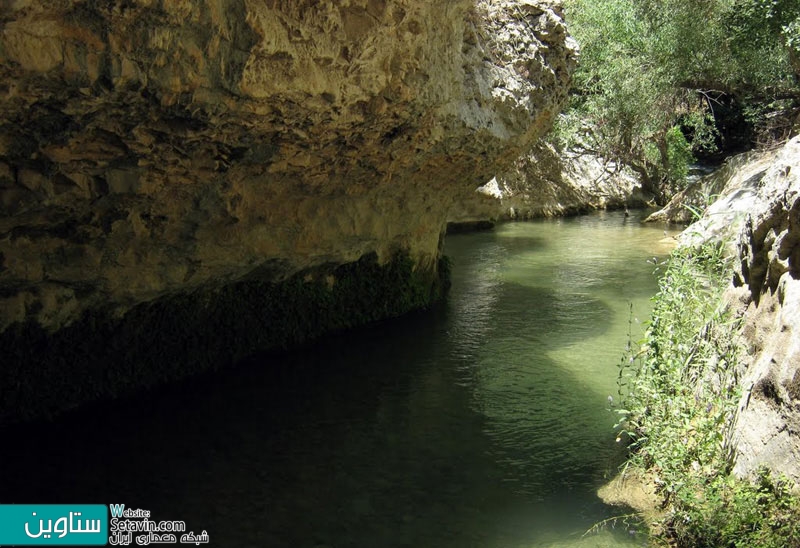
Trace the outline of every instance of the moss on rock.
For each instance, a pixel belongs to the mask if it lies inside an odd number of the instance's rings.
[[[435,268],[420,269],[406,253],[398,253],[387,264],[379,264],[375,254],[370,254],[353,263],[321,267],[299,273],[281,282],[250,280],[163,298],[136,306],[119,319],[108,312],[86,313],[80,320],[50,335],[36,323],[16,324],[0,335],[0,424],[50,415],[89,401],[122,395],[137,389],[180,379],[200,372],[228,366],[257,351],[289,348],[329,332],[355,327],[430,306],[444,296],[449,286],[449,263],[444,257]]]

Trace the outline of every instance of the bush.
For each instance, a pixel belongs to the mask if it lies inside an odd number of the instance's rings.
[[[668,161],[667,164],[668,171],[667,176],[669,182],[679,188],[684,188],[689,169],[689,165],[695,161],[692,151],[692,147],[678,126],[674,126],[667,131],[665,139],[667,148]]]
[[[641,470],[654,480],[668,510],[660,527],[668,542],[678,546],[763,547],[800,546],[800,502],[791,492],[791,485],[784,479],[774,479],[764,470],[755,484],[735,478],[732,473],[731,433],[740,394],[735,373],[741,349],[735,342],[739,323],[722,304],[721,295],[731,275],[730,262],[722,256],[721,246],[707,245],[700,250],[683,249],[676,251],[666,263],[652,315],[641,348],[637,350],[631,344],[620,368],[620,436],[630,440],[631,453],[628,464]]]
[[[560,143],[572,142],[567,133],[578,130],[584,146],[606,157],[630,165],[642,178],[645,188],[665,200],[664,192],[680,178],[687,144],[693,153],[707,151],[721,140],[715,134],[716,110],[724,104],[769,105],[787,97],[796,103],[800,94],[790,61],[790,52],[800,69],[800,4],[795,0],[667,0],[659,2],[643,2],[635,0],[566,0],[569,29],[581,45],[581,57],[567,114],[561,118],[557,132]],[[686,144],[677,141],[676,126],[683,126]]]

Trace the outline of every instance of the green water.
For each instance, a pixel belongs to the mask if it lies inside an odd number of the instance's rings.
[[[601,213],[579,218],[503,225],[492,232],[448,237],[445,250],[454,263],[453,287],[448,303],[435,310],[328,340],[288,356],[261,356],[235,370],[147,394],[135,400],[102,405],[43,425],[31,425],[4,434],[7,444],[0,469],[0,502],[114,502],[150,510],[157,519],[181,519],[196,531],[208,530],[212,544],[241,547],[450,547],[455,548],[641,546],[644,539],[633,536],[623,527],[584,539],[580,536],[597,521],[623,511],[602,505],[594,493],[619,463],[621,450],[615,443],[607,397],[616,394],[616,368],[628,338],[631,304],[634,318],[645,318],[657,284],[650,259],[666,255],[663,228],[642,227],[637,220],[615,213]]]
[[[617,397],[616,374],[621,355],[630,335],[637,341],[657,286],[653,257],[662,258],[671,250],[662,227],[642,226],[637,218],[627,218],[620,213],[601,213],[577,218],[503,225],[493,233],[449,238],[447,250],[455,262],[452,327],[447,342],[461,361],[456,367],[462,385],[470,389],[470,407],[483,418],[483,433],[490,442],[489,452],[502,476],[502,482],[518,499],[513,525],[484,546],[618,546],[641,545],[641,540],[610,533],[585,539],[575,538],[597,521],[612,514],[596,500],[595,491],[615,469],[621,456],[612,436],[615,415],[609,411],[608,396]]]

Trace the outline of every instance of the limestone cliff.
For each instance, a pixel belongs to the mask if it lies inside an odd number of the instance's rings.
[[[763,465],[800,483],[800,350],[800,136],[789,142],[780,152],[762,179],[739,236],[739,264],[730,296],[745,305],[743,335],[748,345],[748,359],[742,372],[743,395],[734,437],[737,447],[736,472],[743,475],[752,475]]]
[[[0,330],[5,354],[22,355],[0,388],[27,384],[18,377],[45,358],[27,348],[33,332],[53,354],[76,345],[52,342],[72,327],[71,339],[103,325],[102,334],[119,351],[168,336],[141,324],[167,318],[218,318],[215,307],[233,300],[234,289],[253,284],[274,284],[300,276],[301,282],[317,283],[332,295],[341,288],[337,265],[365,265],[367,273],[387,272],[433,289],[443,228],[454,193],[487,181],[547,129],[565,97],[576,55],[557,4],[548,0],[313,0],[138,0],[134,1],[10,0],[0,14]],[[359,306],[386,308],[363,319],[392,313],[378,294]],[[398,310],[424,305],[425,298],[398,297]],[[176,348],[193,346],[181,333],[171,333]],[[123,328],[126,317],[139,323],[135,338]],[[101,378],[90,390],[100,395],[109,391]],[[84,359],[77,355],[58,366],[70,368]],[[379,269],[399,257],[402,268]],[[94,364],[96,376],[117,376]],[[231,337],[242,335],[245,325],[230,328]],[[258,329],[270,331],[275,323],[261,321]]]
[[[718,200],[707,209],[702,219],[687,229],[682,238],[684,246],[709,241],[723,241],[732,237],[738,266],[731,286],[727,294],[728,302],[742,318],[741,336],[747,351],[737,373],[743,394],[733,436],[735,448],[735,471],[742,476],[753,476],[761,465],[800,483],[800,341],[800,137],[796,137],[779,150],[747,156],[733,162],[738,169],[722,172],[729,176]]]
[[[635,174],[625,167],[603,159],[591,153],[570,150],[560,151],[550,144],[543,140],[513,162],[509,168],[497,174],[487,183],[470,192],[461,195],[452,209],[449,220],[456,224],[465,224],[488,220],[492,221],[535,218],[574,214],[594,209],[601,209],[645,206],[648,201]]]

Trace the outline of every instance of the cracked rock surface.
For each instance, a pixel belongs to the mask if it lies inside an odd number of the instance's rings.
[[[733,282],[726,294],[727,302],[742,319],[741,336],[745,351],[737,370],[742,396],[733,435],[735,454],[735,472],[741,476],[754,477],[762,466],[800,483],[800,325],[800,137],[796,137],[775,151],[744,156],[732,161],[733,169],[722,170],[722,174],[727,178],[720,196],[699,221],[687,229],[681,239],[684,246],[716,241],[728,242],[736,261]]]
[[[547,129],[564,101],[576,53],[557,3],[544,0],[442,0],[173,0],[87,1],[72,0],[10,0],[0,15],[0,330],[28,321],[54,332],[91,310],[104,309],[118,316],[140,303],[245,279],[278,280],[319,265],[349,263],[374,252],[382,263],[399,250],[407,252],[419,269],[436,269],[441,235],[454,194],[485,182],[519,156]]]
[[[759,467],[764,466],[779,474],[784,474],[795,482],[800,482],[800,342],[800,138],[794,138],[781,150],[761,180],[756,193],[758,199],[751,207],[739,236],[739,262],[731,295],[746,304],[743,333],[747,346],[746,368],[742,373],[743,395],[734,437],[737,447],[735,471],[742,475],[755,476]]]

